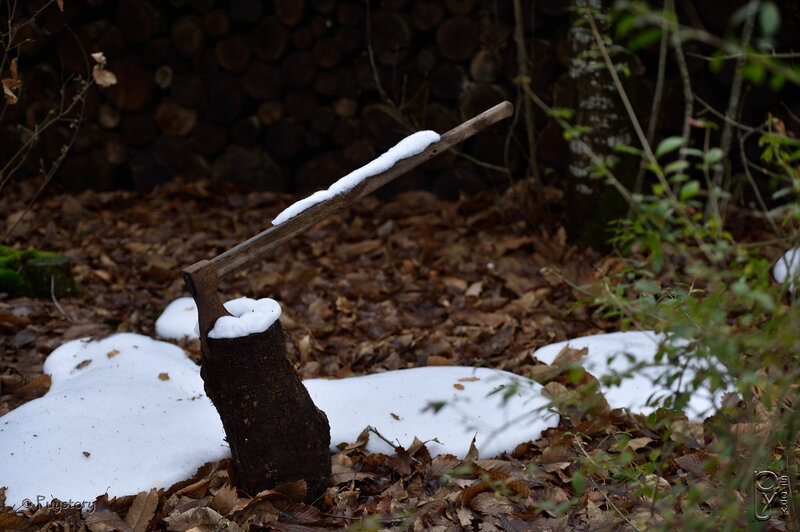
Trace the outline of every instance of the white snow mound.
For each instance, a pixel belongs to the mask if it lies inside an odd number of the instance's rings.
[[[192,297],[181,297],[171,302],[164,310],[155,323],[155,327],[156,335],[161,338],[179,340],[184,338],[193,339],[199,336],[197,331],[198,315],[196,304]]]
[[[202,464],[231,456],[219,416],[204,392],[198,366],[177,346],[136,334],[118,334],[99,340],[76,340],[58,347],[47,359],[43,370],[51,375],[52,385],[48,393],[0,417],[0,485],[7,486],[6,503],[19,508],[26,499],[76,501],[87,507],[103,492],[115,497],[168,486],[191,477]],[[408,447],[416,436],[424,441],[437,438],[427,446],[433,455],[448,453],[465,456],[473,436],[483,458],[513,450],[518,443],[537,439],[545,428],[557,425],[558,415],[534,411],[547,405],[535,383],[506,372],[484,368],[432,367],[396,371],[338,380],[315,379],[303,381],[317,406],[327,413],[330,425],[332,451],[340,442],[354,442],[365,427],[371,426],[394,443]],[[392,447],[373,434],[366,448],[372,452],[394,452]],[[437,414],[427,407],[432,403],[445,404]],[[508,401],[503,403],[504,391],[509,391]],[[518,389],[503,388],[520,382]]]
[[[198,366],[177,346],[135,334],[117,334],[97,341],[77,340],[66,343],[52,352],[45,362],[44,371],[52,376],[51,388],[44,396],[23,405],[0,418],[0,485],[7,486],[7,503],[19,507],[25,498],[34,501],[41,497],[92,503],[98,495],[122,496],[169,486],[192,475],[205,462],[218,460],[230,455],[221,424],[209,399],[205,396]]]
[[[650,414],[656,408],[648,404],[648,400],[655,400],[672,394],[677,384],[668,387],[663,380],[665,372],[675,370],[666,359],[656,363],[655,357],[658,351],[658,345],[665,337],[652,331],[628,331],[586,336],[548,345],[538,349],[532,354],[535,358],[550,365],[562,349],[567,346],[574,349],[588,348],[588,354],[580,360],[589,373],[602,380],[604,376],[625,374],[640,363],[645,365],[633,371],[631,375],[623,379],[620,386],[603,386],[602,391],[611,408],[624,408],[636,413]],[[714,413],[719,406],[725,390],[718,391],[712,395],[708,390],[701,389],[693,393],[688,402],[686,414],[690,419],[701,420]],[[681,386],[683,391],[694,378],[697,373],[691,368],[687,368]]]
[[[793,293],[796,289],[795,281],[800,271],[800,248],[794,248],[787,251],[776,263],[773,268],[773,276],[778,283],[782,283],[788,280],[790,281],[789,288]]]

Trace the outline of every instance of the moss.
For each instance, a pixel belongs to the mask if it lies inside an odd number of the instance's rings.
[[[30,287],[22,275],[23,268],[29,261],[37,259],[46,259],[60,256],[58,253],[33,249],[17,250],[7,246],[0,245],[0,293],[6,293],[13,297],[30,294]]]

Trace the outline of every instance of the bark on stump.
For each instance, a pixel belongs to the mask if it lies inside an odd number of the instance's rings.
[[[300,378],[287,357],[284,333],[280,322],[276,321],[267,331],[238,338],[222,339],[207,338],[203,350],[201,372],[206,391],[220,415],[231,449],[237,485],[251,495],[282,483],[305,479],[307,486],[307,502],[316,499],[330,486],[331,461],[329,424],[326,415],[315,406]]]
[[[71,270],[71,262],[69,258],[63,255],[50,256],[31,259],[24,265],[23,276],[30,289],[30,293],[37,297],[45,298],[53,296],[62,297],[74,293],[75,285]]]

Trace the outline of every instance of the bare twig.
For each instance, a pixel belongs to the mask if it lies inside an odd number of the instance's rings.
[[[537,153],[536,130],[530,99],[521,97],[521,88],[517,86],[518,100],[522,100],[522,109],[518,107],[517,112],[522,114],[525,126],[527,141],[528,163],[527,175],[534,176],[537,203],[541,203],[545,197],[539,169]],[[514,30],[514,39],[516,44],[518,76],[517,84],[529,83],[528,56],[526,51],[523,27],[523,12],[520,0],[513,0],[515,25]]]
[[[723,182],[730,173],[731,166],[729,159],[730,148],[733,138],[733,129],[730,121],[726,121],[723,127],[720,145],[723,155],[720,167],[715,171],[712,182],[713,186],[709,193],[709,200],[706,205],[706,215],[713,215],[720,223],[724,212],[724,207],[721,208],[719,195],[718,191],[723,187]],[[747,57],[743,56],[736,59],[736,65],[732,82],[730,96],[725,116],[731,119],[738,116],[743,79],[742,73]],[[756,19],[759,10],[760,0],[752,0],[749,5],[749,11],[743,26],[740,47],[746,51],[751,42]]]
[[[674,52],[682,84],[684,101],[684,120],[682,132],[682,145],[687,148],[690,140],[691,126],[691,120],[693,113],[693,105],[694,101],[690,75],[679,34],[670,30],[670,42]],[[674,0],[667,0],[665,4],[665,9],[668,16],[677,22],[677,17]],[[679,160],[685,161],[686,155],[682,151],[679,155]]]
[[[56,307],[60,312],[67,320],[70,324],[74,323],[68,313],[62,308],[57,299],[55,293],[55,275],[51,275],[51,281],[50,285],[51,291],[51,296],[52,300]]]
[[[634,530],[638,532],[642,531],[631,521],[628,518],[611,500],[604,491],[594,480],[591,476],[586,476],[593,485],[596,490],[601,494],[611,508]],[[597,465],[595,461],[590,456],[586,451],[580,439],[577,436],[573,438],[573,444],[590,463]]]

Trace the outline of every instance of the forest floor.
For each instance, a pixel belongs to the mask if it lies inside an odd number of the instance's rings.
[[[535,224],[526,223],[513,189],[501,195],[486,193],[451,203],[426,192],[407,192],[387,202],[370,196],[326,220],[220,285],[225,296],[272,297],[281,303],[289,350],[302,377],[342,377],[424,365],[483,365],[526,375],[534,373],[531,353],[540,346],[579,336],[619,330],[580,300],[588,295],[579,288],[622,266],[624,259],[569,245],[559,224],[537,215]],[[255,525],[271,530],[376,529],[407,530],[611,530],[635,524],[656,526],[671,511],[638,495],[634,486],[600,468],[588,477],[582,490],[573,477],[580,458],[614,451],[615,434],[627,434],[636,461],[670,439],[650,428],[642,416],[617,412],[563,414],[560,426],[500,457],[431,457],[422,442],[389,456],[368,454],[359,440],[334,455],[334,486],[313,505],[302,504],[302,489],[293,485],[251,497],[234,490],[228,461],[204,466],[195,477],[170,489],[109,501],[101,496],[94,514],[48,509],[0,514],[0,528],[63,526],[65,530],[155,529],[236,530]],[[0,415],[46,392],[50,383],[41,366],[50,351],[72,339],[128,331],[155,336],[154,321],[169,302],[187,294],[180,277],[181,267],[212,257],[263,230],[292,199],[286,195],[202,182],[168,184],[147,194],[126,191],[70,193],[53,190],[26,212],[25,203],[33,194],[33,184],[9,184],[0,196],[4,231],[22,216],[6,245],[62,252],[71,258],[80,294],[58,300],[0,297]],[[676,443],[679,459],[659,478],[668,484],[702,482],[705,475],[699,466],[705,454],[701,424],[687,424],[687,439]],[[181,345],[199,361],[198,341]],[[705,501],[712,515],[715,503]]]

